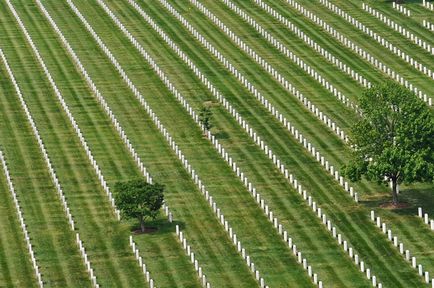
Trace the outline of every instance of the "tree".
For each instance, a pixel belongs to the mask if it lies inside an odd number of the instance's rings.
[[[143,180],[134,180],[126,182],[118,182],[115,186],[115,200],[118,208],[124,217],[129,218],[134,218],[139,219],[141,230],[144,233],[145,229],[144,223],[146,218],[155,219],[159,212],[164,200],[164,186],[158,183],[150,184]]]
[[[359,101],[362,114],[361,118],[351,129],[351,143],[354,150],[352,160],[344,169],[344,173],[353,181],[358,181],[364,176],[369,180],[375,180],[380,183],[392,183],[392,201],[394,205],[398,204],[397,184],[403,183],[434,181],[434,124],[432,113],[426,104],[408,89],[396,83],[390,81],[383,84],[364,91]]]
[[[199,116],[199,120],[201,121],[204,126],[206,130],[210,130],[213,127],[211,119],[212,117],[212,112],[209,106],[203,106],[200,110]]]

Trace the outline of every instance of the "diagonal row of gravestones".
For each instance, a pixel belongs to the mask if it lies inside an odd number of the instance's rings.
[[[16,211],[19,219],[21,229],[22,229],[27,246],[28,252],[29,252],[32,264],[38,284],[40,288],[44,287],[42,276],[39,270],[39,268],[31,242],[25,221],[23,215],[14,187],[7,165],[3,152],[0,149],[0,159],[6,178],[8,187],[14,202]]]
[[[304,31],[297,26],[261,0],[254,0],[254,2],[268,13],[274,17],[278,20],[284,25],[292,32],[303,41],[327,60],[330,62],[342,71],[350,76],[355,80],[361,85],[365,87],[371,87],[371,83],[359,73],[355,72],[352,68],[348,66],[339,59],[329,52],[322,47],[305,33]],[[236,5],[232,4],[234,7]]]
[[[392,2],[392,7],[403,14],[409,17],[411,17],[411,11],[402,5],[395,2]]]
[[[92,267],[91,269],[91,265],[86,252],[85,248],[81,239],[80,238],[79,233],[76,233],[76,242],[79,248],[80,252],[81,255],[83,259],[88,273],[89,273],[93,287],[99,288],[99,284],[97,282],[95,274],[94,276],[94,271]]]
[[[195,65],[162,30],[144,14],[143,15],[148,22],[161,36],[166,42],[193,71],[200,80],[202,81],[212,94],[235,119],[239,124],[254,141],[274,163],[280,171],[284,171],[285,167],[277,157],[266,144],[232,106],[224,97],[199,70]],[[350,193],[351,197],[358,203],[358,197],[349,184],[335,169],[311,144],[292,124],[281,114],[266,100],[261,101],[261,103],[266,106],[277,120],[279,120],[304,148],[308,150],[311,155],[317,160],[346,191]],[[199,6],[205,9],[203,6]]]
[[[152,183],[152,178],[129,140],[126,134],[102,95],[99,91],[82,64],[80,60],[68,42],[59,28],[41,2],[37,0],[38,7],[39,7],[62,41],[63,44],[84,77],[88,85],[91,89],[105,112],[111,120],[115,128],[122,140],[123,140],[136,164],[145,178],[147,179],[147,182]],[[133,251],[143,272],[146,276],[146,280],[150,283],[151,287],[154,285],[146,266],[143,262],[143,258],[139,258],[138,254]],[[171,223],[173,217],[167,204],[163,204],[163,208]],[[130,246],[131,244],[131,239],[130,240]]]
[[[315,70],[315,69],[307,64],[273,36],[244,11],[237,6],[230,0],[221,0],[225,4],[242,18],[255,29],[271,44],[275,47],[283,54],[297,65],[311,76],[343,103],[348,107],[357,110],[357,106],[353,103],[335,87]],[[245,43],[238,37],[232,33],[231,38],[242,48],[246,46],[247,53],[252,54],[251,56],[258,59],[257,61],[261,64],[265,62],[264,69],[273,71],[265,61],[253,51],[253,53],[250,52],[252,49],[245,45]],[[212,15],[213,20],[222,30],[231,32],[219,19]],[[278,18],[277,13],[268,6],[262,6],[267,12]],[[285,81],[283,77],[276,73],[279,82],[285,87],[284,82]],[[303,31],[299,30],[298,36],[306,42],[308,41],[307,37],[304,33],[304,37],[300,34]],[[332,63],[336,65],[336,64],[332,59]],[[282,17],[280,20],[284,22]],[[256,1],[257,4],[260,1]]]
[[[202,286],[206,288],[210,288],[211,286],[207,281],[206,276],[203,274],[202,269],[199,265],[197,260],[195,259],[195,255],[192,251],[190,245],[188,245],[188,243],[184,234],[180,229],[179,225],[176,225],[176,235],[178,236],[178,240],[179,240],[186,253],[190,258],[191,263],[194,265],[196,271],[197,271],[199,278],[201,281]]]
[[[430,2],[426,0],[422,0],[422,6],[432,11],[434,11],[434,3],[430,3]]]
[[[371,29],[368,28],[364,25],[350,16],[350,17],[345,20],[349,21],[359,29],[369,35],[382,45],[387,48],[394,53],[423,73],[434,79],[433,71],[419,63],[407,54],[402,51],[395,46],[384,38],[375,33],[376,32],[371,33]],[[377,10],[362,2],[362,8],[369,13],[384,22],[388,26],[398,32],[405,37],[411,40],[417,45],[421,47],[433,55],[434,55],[434,47],[424,41],[418,37],[402,26],[398,24]]]
[[[429,217],[428,213],[423,213],[423,211],[421,207],[419,207],[418,210],[418,217],[422,219],[425,224],[430,226],[430,229],[434,231],[434,220],[429,218]]]
[[[434,23],[432,23],[424,19],[422,23],[424,27],[431,31],[434,31]]]
[[[430,106],[432,106],[432,99],[429,97],[419,89],[405,79],[389,67],[377,59],[343,35],[319,17],[298,3],[294,0],[284,0],[288,3],[307,18],[317,25],[323,28],[330,35],[336,39],[345,46],[355,52],[374,66],[381,71],[385,73],[397,82],[414,92],[418,97],[422,99]],[[334,5],[326,0],[320,0],[324,5]],[[324,4],[329,2],[330,4]]]
[[[418,274],[423,277],[427,284],[432,283],[432,287],[434,288],[434,279],[430,280],[428,271],[423,271],[423,266],[417,263],[416,257],[411,257],[410,250],[404,250],[404,244],[398,241],[398,237],[393,235],[391,230],[387,228],[386,223],[382,222],[380,217],[376,217],[374,211],[372,211],[370,216],[372,221],[375,222],[377,227],[387,236],[388,240],[392,242],[394,247],[398,248],[400,254],[410,263],[413,268],[418,270]]]
[[[360,30],[375,40],[383,46],[387,48],[392,52],[400,57],[406,62],[410,64],[415,68],[425,74],[434,79],[433,73],[430,69],[418,62],[395,46],[384,38],[379,35],[356,19],[338,7],[327,0],[319,0],[322,4],[335,13],[340,16]],[[428,44],[420,39],[409,31],[388,18],[376,10],[364,3],[362,3],[362,8],[369,13],[383,21],[386,25],[397,31],[401,34],[432,54],[434,54],[434,47],[432,47]]]
[[[229,38],[241,48],[277,80],[282,86],[286,90],[293,95],[307,108],[344,141],[349,141],[343,130],[339,127],[326,115],[315,106],[315,105],[290,83],[266,61],[247,45],[221,21],[200,3],[196,1],[191,1],[197,8],[209,18],[225,33],[229,36]],[[244,86],[273,114],[280,114],[242,74],[213,46],[186,21],[182,21],[185,27],[214,55],[222,62],[231,73],[235,75]],[[307,71],[334,95],[349,107],[357,110],[357,106],[350,102],[348,98],[343,95],[327,81],[303,61],[287,49],[284,53],[298,65]],[[266,39],[281,49],[286,49],[279,42],[261,27],[254,25],[266,33]]]
[[[167,83],[167,78],[162,78],[163,81],[168,87],[179,101],[189,113],[191,116],[207,135],[209,140],[213,143],[215,148],[221,155],[237,175],[264,211],[267,217],[274,225],[281,235],[283,234],[284,239],[294,251],[297,247],[292,244],[292,239],[288,238],[287,232],[283,231],[283,227],[273,215],[268,206],[256,191],[256,190],[240,170],[229,155],[210,132],[205,130],[204,128],[198,120],[195,113],[184,99],[170,83]],[[336,234],[336,228],[332,226],[331,222],[327,220],[326,215],[321,212],[321,208],[317,207],[316,203],[312,201],[312,197],[308,196],[306,191],[303,191],[303,197],[309,204],[317,215],[323,220],[323,224],[327,226],[328,230],[332,233],[334,238],[337,238],[339,244],[343,246],[345,251],[349,253],[350,257],[354,257],[356,265],[357,264],[361,263],[361,271],[364,272],[365,270],[364,262],[359,259],[358,255],[354,255],[353,249],[348,247],[347,241],[342,241],[342,236]],[[285,172],[288,178],[290,178],[294,187],[299,189],[299,193],[302,194],[302,188],[293,177],[292,175],[288,175],[287,169]],[[309,275],[312,276],[306,260],[301,260],[301,253],[295,252],[293,253],[298,256],[300,263],[303,263],[304,268],[308,270]],[[367,275],[368,279],[371,279],[370,270],[367,270]],[[373,284],[377,285],[376,277],[372,277]],[[313,273],[314,283],[318,280]],[[132,4],[137,9],[141,10],[139,6]],[[320,287],[323,282],[317,282]],[[156,71],[160,76],[160,69]],[[142,10],[142,14],[146,15]],[[134,3],[132,0],[130,3]]]
[[[156,286],[154,286],[154,280],[150,277],[150,273],[147,269],[147,267],[143,260],[144,259],[140,256],[140,252],[139,249],[135,246],[137,246],[135,242],[134,243],[133,238],[130,234],[129,239],[129,244],[135,257],[138,262],[139,266],[142,267],[142,270],[145,275],[146,280],[149,284],[149,287],[152,288],[156,288]]]
[[[61,201],[67,217],[71,230],[75,231],[75,223],[71,213],[65,196],[63,192],[62,188],[52,165],[46,149],[41,137],[39,131],[27,105],[22,94],[20,89],[10,68],[6,58],[2,51],[0,49],[0,55],[5,65],[9,75],[10,80],[11,79],[19,99],[22,107],[25,112],[28,121],[37,140],[41,152],[44,157],[47,167],[52,179],[57,192]],[[95,287],[98,287],[98,284],[94,275],[85,251],[80,249],[84,262],[92,282]],[[33,250],[29,249],[29,251],[32,256],[32,260],[33,264],[36,268],[34,259]],[[42,284],[42,279],[38,276],[39,272],[37,272],[38,280],[41,286]],[[22,24],[21,19],[17,18],[17,20],[21,26]],[[24,28],[25,35],[31,37]],[[15,13],[14,7],[10,5],[11,10]],[[30,42],[32,46],[34,42]],[[21,27],[25,28],[24,26]]]

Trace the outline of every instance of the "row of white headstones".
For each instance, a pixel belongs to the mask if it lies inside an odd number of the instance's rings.
[[[412,91],[420,98],[424,101],[430,106],[432,106],[432,99],[420,90],[389,67],[357,45],[335,29],[315,14],[305,8],[297,2],[293,0],[286,0],[290,5],[300,12],[306,17],[312,21],[317,25],[321,27],[328,33],[340,42],[345,46],[349,48],[358,54],[364,59],[365,59],[374,66],[391,77],[393,79],[399,83]],[[329,1],[325,0],[320,0],[321,3],[330,3]],[[323,4],[328,6],[329,4]],[[331,5],[335,6],[336,5],[330,4]]]
[[[423,210],[420,206],[418,209],[418,217],[424,220],[422,221],[427,225],[429,225],[430,229],[434,231],[434,219],[430,219],[428,213],[423,213]]]
[[[39,0],[37,0],[38,5],[54,29],[57,33],[66,49],[84,77],[87,83],[90,88],[105,112],[110,119],[114,127],[128,149],[138,168],[149,183],[153,182],[152,178],[137,153],[116,117],[110,108],[106,101],[85,69],[80,60],[48,12]],[[130,240],[130,245],[138,263],[146,277],[146,280],[152,288],[154,287],[154,280],[150,277],[150,273],[140,254],[138,247],[134,242],[131,235]],[[193,261],[197,271],[198,271],[204,287],[210,287],[210,284],[206,280],[206,276],[202,274],[202,270],[196,259]],[[172,222],[173,216],[169,209],[168,205],[164,203],[163,208],[171,223]],[[188,245],[188,251],[191,252],[191,247]],[[134,93],[138,93],[137,89]]]
[[[424,19],[423,22],[423,26],[431,31],[434,31],[434,23],[432,23]]]
[[[411,11],[402,5],[399,4],[395,2],[392,2],[392,7],[403,14],[409,17],[411,17]]]
[[[427,51],[434,56],[434,47],[417,36],[412,33],[404,27],[395,22],[377,10],[362,2],[362,8],[369,13],[384,22],[388,26],[398,32],[402,35]],[[433,71],[428,68],[415,60],[397,48],[395,49],[393,44],[389,42],[384,38],[380,36],[373,33],[374,37],[380,43],[409,63],[417,69],[430,77],[434,79]],[[363,25],[358,25],[358,28],[362,30]],[[369,29],[367,27],[365,33],[368,33]]]
[[[432,287],[434,288],[434,279],[430,279],[428,271],[423,271],[423,267],[421,264],[417,264],[417,260],[415,256],[411,257],[411,252],[408,250],[404,250],[404,244],[398,241],[398,237],[393,235],[392,231],[389,229],[387,229],[386,223],[382,222],[379,216],[376,217],[374,211],[372,211],[370,216],[372,221],[376,223],[376,225],[383,233],[387,235],[388,240],[392,242],[394,247],[398,249],[400,254],[410,263],[413,268],[418,270],[418,274],[423,277],[427,284],[432,283]]]
[[[371,29],[338,7],[327,0],[321,0],[319,1],[332,11],[375,40],[380,44],[388,49],[396,55],[415,68],[434,80],[434,75],[433,71],[417,61],[394,45],[385,38],[379,35]],[[424,41],[412,33],[408,30],[387,17],[377,10],[362,2],[362,8],[369,13],[384,22],[386,25],[395,30],[405,37],[409,39],[430,53],[434,55],[434,47]]]
[[[17,195],[15,191],[14,187],[8,168],[3,152],[0,149],[0,159],[7,182],[8,187],[14,202],[16,211],[24,237],[30,257],[35,274],[39,287],[44,287],[42,276],[39,270],[38,263],[33,250],[33,246],[31,242],[21,207],[19,203]]]
[[[212,134],[208,131],[208,137],[212,142],[225,161],[231,166],[233,170],[248,189],[251,194],[261,206],[261,207],[265,212],[270,221],[274,224],[274,227],[279,230],[279,234],[283,234],[284,238],[291,246],[292,242],[291,240],[287,239],[287,232],[283,231],[283,227],[278,222],[277,218],[274,217],[272,212],[257,192],[253,186],[244,175],[236,164],[232,162],[232,159],[222,146],[218,142]],[[337,238],[339,244],[344,246],[344,250],[349,253],[350,257],[354,257],[356,264],[361,263],[362,272],[365,272],[364,262],[359,259],[358,255],[354,255],[353,248],[349,248],[347,241],[342,241],[342,235],[336,233],[336,229],[322,212],[320,207],[317,207],[316,203],[312,201],[312,197],[308,196],[306,191],[303,191],[302,188],[293,177],[293,175],[288,175],[288,170],[284,169],[280,171],[285,174],[287,179],[290,179],[291,183],[299,192],[309,204],[318,217],[323,220],[323,224],[327,226],[328,230],[332,233],[334,238]],[[171,44],[171,47],[177,47],[173,43],[155,23],[140,8],[137,4],[132,4],[142,15],[155,30],[159,32],[162,37]],[[184,99],[177,96],[177,99],[183,104],[187,111],[191,111],[191,109]],[[173,13],[179,15],[177,11],[165,1],[159,1],[165,3],[165,7],[169,9]],[[305,261],[298,256],[299,260],[306,269]],[[371,280],[370,270],[367,268],[367,275]],[[372,277],[373,284],[377,284],[376,277]],[[131,0],[130,0],[129,3],[135,3]],[[277,165],[276,161],[273,163]]]
[[[430,3],[430,2],[426,0],[422,0],[422,6],[432,11],[434,11],[434,3]]]

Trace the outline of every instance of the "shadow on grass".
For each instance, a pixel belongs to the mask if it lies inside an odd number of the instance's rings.
[[[154,236],[173,233],[177,232],[176,231],[176,225],[180,225],[179,226],[182,231],[186,226],[185,222],[179,221],[174,221],[171,223],[164,217],[165,218],[161,217],[154,220],[152,220],[146,221],[145,226],[147,231],[149,232],[135,234],[135,231],[140,230],[140,224],[136,221],[129,221],[130,227],[130,232],[138,236],[141,235],[156,235]]]
[[[217,139],[229,139],[229,134],[223,131],[220,131],[214,134]]]
[[[417,211],[418,207],[422,207],[424,212],[430,215],[434,215],[434,189],[433,184],[428,183],[426,184],[419,184],[415,184],[402,187],[399,196],[399,201],[402,203],[407,203],[410,205],[408,207],[396,209],[388,209],[391,211],[399,215],[408,215],[413,216],[417,215]],[[360,202],[366,207],[374,209],[379,207],[383,204],[391,201],[391,192],[380,192],[379,194],[373,195],[367,199]]]

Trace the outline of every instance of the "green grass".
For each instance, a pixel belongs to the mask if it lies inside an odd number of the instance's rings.
[[[174,233],[176,223],[181,226],[212,287],[254,287],[258,284],[190,177],[134,96],[65,1],[48,0],[43,2],[86,68],[125,130],[135,149],[155,180],[166,185],[166,200],[175,217],[175,223],[168,223],[162,215],[147,225],[159,227],[157,232],[133,236],[157,287],[200,287],[197,275]],[[402,186],[402,199],[413,206],[398,211],[376,208],[388,198],[388,189],[365,181],[354,185],[363,201],[357,206],[328,174],[243,86],[157,1],[137,1],[208,77],[266,142],[273,151],[311,194],[343,235],[349,241],[385,287],[421,287],[422,280],[369,219],[369,210],[375,209],[397,236],[428,271],[434,272],[433,233],[416,217],[416,207],[422,206],[430,215],[434,215],[433,184]],[[0,2],[0,40],[52,160],[99,282],[103,286],[135,287],[147,285],[128,244],[128,237],[137,226],[136,221],[116,221],[109,203],[68,120],[6,4]],[[270,287],[312,287],[311,281],[242,184],[205,138],[187,113],[170,93],[134,47],[95,1],[73,1],[112,51],[198,173]],[[107,4],[152,56],[196,111],[205,102],[213,103],[213,133],[249,178],[327,287],[366,287],[371,285],[326,230],[311,210],[270,161],[178,57],[127,2],[107,0]],[[5,151],[44,278],[49,286],[89,286],[89,279],[41,155],[4,68],[0,64],[0,144]],[[33,38],[82,131],[109,185],[141,176],[132,158],[52,29],[35,4],[24,0],[18,0],[13,3]],[[350,150],[268,74],[188,1],[168,1],[178,10],[288,118],[335,167],[340,167],[350,159]],[[346,129],[356,121],[354,113],[266,41],[251,27],[219,1],[202,0],[206,6],[340,126]],[[0,217],[12,216],[0,224],[0,286],[33,286],[35,281],[11,199],[0,176],[0,199],[6,199],[0,207]],[[251,1],[234,1],[277,38],[355,102],[361,90],[357,83],[324,59]],[[302,3],[378,58],[429,94],[434,93],[430,80],[317,2],[313,0]],[[344,47],[281,0],[269,0],[270,4],[309,34],[313,39],[376,84],[388,77]],[[361,10],[357,1],[339,1],[335,3],[376,29],[411,55],[427,64],[432,62],[427,54]],[[413,19],[406,21],[383,1],[374,5],[426,38],[430,35]],[[428,10],[412,2],[413,18],[420,22]],[[13,269],[30,276],[24,279],[12,273]]]

